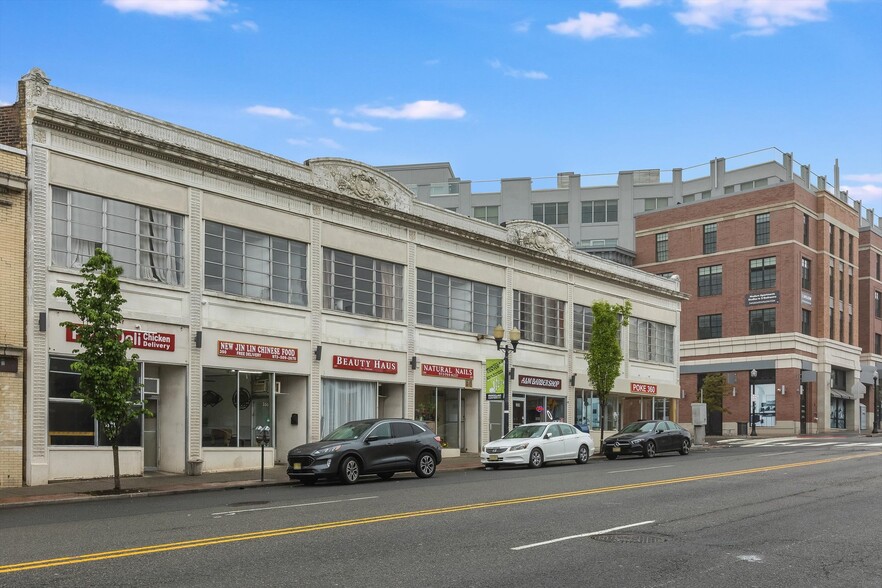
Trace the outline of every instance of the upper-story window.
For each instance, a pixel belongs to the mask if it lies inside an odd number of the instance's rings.
[[[854,236],[850,234],[849,235],[849,241],[848,252],[849,262],[852,263],[854,262]]]
[[[755,216],[755,245],[764,245],[770,242],[770,213],[764,213]]]
[[[804,214],[803,223],[803,244],[807,246],[809,245],[810,227],[810,222],[808,214]]]
[[[432,196],[459,195],[459,182],[442,182],[440,183],[432,183],[429,187],[429,195]]]
[[[205,240],[204,289],[289,304],[307,305],[307,244],[210,221],[205,222]]]
[[[844,260],[845,256],[844,251],[846,239],[845,241],[845,230],[840,228],[839,233],[839,258]]]
[[[65,189],[52,187],[52,264],[78,269],[91,258],[98,247],[106,251],[113,257],[115,265],[121,266],[125,277],[182,286],[184,279],[184,217],[178,214]]]
[[[668,232],[656,234],[656,262],[668,261]]]
[[[709,254],[717,252],[717,224],[715,223],[703,225],[703,254]]]
[[[499,206],[475,206],[473,209],[473,214],[474,218],[495,224],[499,224]]]
[[[324,268],[323,275],[323,308],[389,320],[399,321],[403,320],[403,265],[332,249],[324,248],[323,253]]]
[[[722,283],[723,277],[722,270],[722,265],[716,265],[698,268],[698,296],[709,296],[722,294]]]
[[[551,203],[533,203],[532,208],[534,221],[538,221],[550,225],[568,225],[568,212],[569,202],[553,202]]]
[[[659,197],[657,198],[648,198],[644,199],[644,211],[662,210],[668,208],[669,202],[669,198],[665,197]]]
[[[586,351],[589,349],[594,319],[591,307],[574,304],[573,346],[574,350]]]
[[[775,334],[776,330],[776,309],[772,308],[768,309],[749,310],[749,335]]]
[[[874,313],[876,318],[882,318],[882,294],[878,291],[874,291]]]
[[[426,325],[488,335],[492,333],[494,327],[502,322],[502,288],[495,286],[420,269],[417,270],[417,323]]]
[[[712,315],[702,315],[698,316],[698,339],[702,340],[722,337],[722,314],[714,314]]]
[[[776,256],[750,260],[750,290],[758,289],[773,288],[776,284]]]
[[[811,290],[811,261],[806,258],[801,258],[801,275],[802,289]]]
[[[598,200],[594,201],[583,201],[581,204],[582,223],[591,223],[614,222],[618,222],[618,200]]]
[[[831,223],[829,227],[829,251],[831,254],[835,254],[835,226]]]
[[[674,332],[674,326],[633,317],[630,320],[630,358],[633,359],[673,364],[674,358],[673,336]]]
[[[560,300],[536,295],[515,290],[513,294],[513,313],[514,325],[520,329],[522,340],[557,346],[564,346],[564,320],[565,302]]]

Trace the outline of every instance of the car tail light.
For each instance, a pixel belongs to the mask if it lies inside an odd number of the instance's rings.
[[[435,435],[434,438],[434,440],[440,443],[441,443],[441,437],[437,435]]]

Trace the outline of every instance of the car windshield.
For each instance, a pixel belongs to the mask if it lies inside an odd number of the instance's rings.
[[[373,423],[365,421],[356,421],[342,425],[321,440],[325,441],[354,440],[360,437]]]
[[[537,438],[541,437],[546,427],[543,425],[541,426],[523,426],[517,427],[504,436],[504,439],[514,439]]]
[[[656,422],[635,422],[629,424],[620,431],[620,433],[637,433],[652,432],[656,426]]]

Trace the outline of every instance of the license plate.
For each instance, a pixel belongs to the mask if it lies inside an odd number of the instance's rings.
[[[292,464],[292,469],[295,470],[299,470],[302,468],[302,464],[300,463],[296,463],[296,462]]]
[[[621,448],[619,447],[613,447],[612,450],[614,453],[618,453],[621,452]]]
[[[488,457],[488,461],[497,461],[499,460],[499,456],[497,455],[489,455]]]

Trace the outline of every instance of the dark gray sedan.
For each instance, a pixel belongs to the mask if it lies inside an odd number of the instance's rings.
[[[351,484],[357,481],[361,475],[376,474],[382,479],[389,479],[397,472],[411,471],[421,478],[427,478],[434,475],[437,464],[441,462],[441,439],[425,423],[406,419],[370,419],[349,422],[339,427],[320,441],[299,446],[289,450],[287,473],[290,479],[311,485],[320,479],[336,479],[346,484]]]
[[[688,455],[692,444],[691,433],[676,423],[666,420],[644,420],[634,422],[629,424],[616,434],[604,440],[603,447],[603,454],[610,460],[616,459],[620,455],[640,455],[650,458],[661,452],[676,451],[683,455]]]

